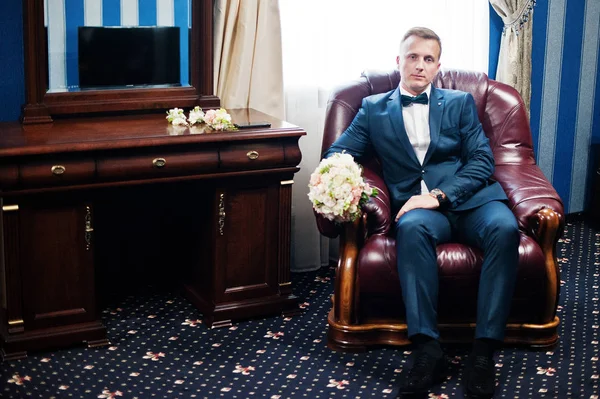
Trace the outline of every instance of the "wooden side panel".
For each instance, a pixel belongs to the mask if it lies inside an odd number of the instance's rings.
[[[277,243],[278,225],[277,204],[279,187],[271,185],[267,187],[233,188],[222,191],[225,215],[223,219],[222,236],[219,229],[217,236],[216,245],[218,249],[215,271],[217,302],[236,301],[251,298],[259,298],[277,294]]]
[[[26,329],[52,327],[95,320],[95,296],[93,258],[93,217],[91,204],[62,203],[45,200],[22,204],[20,211],[20,234],[22,238],[20,246],[21,257],[20,261],[22,273],[28,277],[23,282],[24,317]]]
[[[292,290],[290,273],[291,241],[291,218],[292,196],[292,180],[281,181],[280,187],[279,204],[279,215],[278,250],[278,282],[281,295],[288,295],[292,294]]]
[[[19,208],[17,204],[9,204],[3,202],[2,219],[2,260],[0,274],[0,285],[3,313],[7,319],[4,322],[8,332],[13,333],[23,331],[22,281],[21,272],[19,268]]]

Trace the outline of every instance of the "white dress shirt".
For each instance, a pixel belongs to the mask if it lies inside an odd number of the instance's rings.
[[[402,112],[405,128],[410,142],[420,163],[422,165],[427,151],[429,147],[430,143],[429,114],[429,101],[428,104],[421,104],[415,103],[402,107]],[[423,179],[421,180],[421,193],[424,194],[430,193]],[[402,95],[414,96],[404,89],[400,84],[400,91]],[[431,84],[429,84],[424,92],[426,93],[430,101]]]

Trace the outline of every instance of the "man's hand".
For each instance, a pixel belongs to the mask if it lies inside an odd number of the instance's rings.
[[[440,205],[437,199],[432,196],[428,194],[422,194],[413,196],[408,200],[400,210],[395,219],[396,223],[402,215],[411,210],[420,208],[423,209],[437,209]]]

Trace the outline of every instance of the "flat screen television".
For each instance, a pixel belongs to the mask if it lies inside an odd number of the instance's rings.
[[[179,27],[96,27],[80,26],[78,30],[78,60],[79,88],[92,88],[113,86],[180,85],[180,32]]]

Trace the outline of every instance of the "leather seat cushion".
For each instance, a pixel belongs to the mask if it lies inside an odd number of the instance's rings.
[[[359,298],[361,314],[371,317],[401,317],[404,311],[396,263],[395,239],[385,235],[374,235],[369,238],[359,254],[358,263]],[[438,246],[437,251],[440,281],[438,303],[439,322],[474,322],[476,314],[476,303],[479,277],[483,259],[481,251],[463,244],[449,243]],[[533,322],[543,311],[545,305],[546,275],[544,257],[539,245],[530,237],[522,233],[520,238],[518,274],[509,321],[524,321]]]

